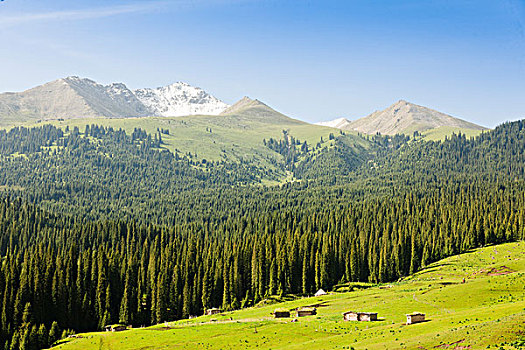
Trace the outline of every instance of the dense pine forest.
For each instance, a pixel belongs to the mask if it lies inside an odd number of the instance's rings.
[[[0,340],[6,349],[37,349],[49,345],[68,332],[96,330],[113,323],[145,325],[201,314],[211,306],[233,309],[254,305],[270,295],[310,294],[321,288],[330,290],[337,283],[351,281],[388,282],[414,272],[436,260],[483,245],[525,239],[525,121],[504,124],[471,140],[459,134],[440,142],[430,142],[414,136],[365,136],[371,147],[360,149],[350,148],[345,134],[334,136],[334,145],[313,153],[306,144],[284,133],[283,140],[264,140],[269,148],[283,155],[283,168],[291,171],[296,181],[276,186],[263,186],[264,180],[276,177],[274,173],[250,162],[198,161],[188,155],[164,150],[161,131],[152,136],[139,129],[128,135],[124,131],[92,125],[82,129],[64,130],[51,126],[0,131],[0,252],[2,259],[0,274]]]

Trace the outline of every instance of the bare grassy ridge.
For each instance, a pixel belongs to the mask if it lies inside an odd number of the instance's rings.
[[[448,258],[430,265],[422,271],[395,283],[342,293],[335,293],[321,297],[301,298],[281,303],[261,306],[222,314],[172,322],[143,329],[135,329],[117,333],[88,333],[55,347],[64,350],[89,349],[304,349],[482,349],[486,348],[517,349],[525,342],[525,241],[482,248],[465,254]],[[278,308],[290,309],[317,304],[317,315],[300,318],[295,323],[289,319],[273,319],[271,313]],[[343,322],[341,313],[349,310],[378,312],[379,322]],[[426,313],[427,322],[407,326],[405,314],[417,311]]]

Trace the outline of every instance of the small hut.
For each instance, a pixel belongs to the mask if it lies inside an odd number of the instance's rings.
[[[426,321],[425,320],[425,314],[417,312],[413,312],[412,314],[406,314],[407,320],[406,325],[417,323]]]
[[[307,316],[316,315],[316,308],[314,307],[304,307],[296,309],[297,317],[302,317]]]
[[[320,296],[327,295],[327,294],[323,289],[319,289],[315,294],[316,297]]]
[[[119,324],[114,324],[116,325],[109,325],[105,326],[105,330],[109,332],[109,331],[113,332],[117,332],[127,330],[127,326]]]
[[[377,321],[377,313],[371,312],[359,312],[350,311],[343,313],[343,319],[346,321]]]
[[[279,308],[281,309],[278,309],[274,310],[273,314],[275,318],[289,318],[290,316],[290,311],[285,309]]]
[[[205,314],[208,315],[213,315],[218,314],[222,312],[222,310],[218,308],[210,308],[212,309],[207,309]]]

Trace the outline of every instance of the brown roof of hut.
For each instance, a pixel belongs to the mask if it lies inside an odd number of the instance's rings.
[[[276,309],[273,313],[274,317],[277,318],[286,318],[290,317],[290,311],[285,309]]]
[[[314,307],[303,307],[301,308],[297,308],[296,312],[298,317],[308,316],[312,315],[316,315],[316,308]]]

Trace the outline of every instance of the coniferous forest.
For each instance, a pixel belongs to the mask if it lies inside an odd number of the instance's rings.
[[[146,325],[202,314],[206,308],[236,309],[253,305],[270,295],[311,294],[320,288],[329,290],[338,283],[352,281],[389,282],[412,273],[438,259],[489,244],[525,239],[525,121],[506,123],[471,140],[460,134],[435,143],[413,136],[368,136],[369,148],[351,148],[345,135],[334,136],[334,145],[313,156],[306,144],[285,133],[282,140],[264,140],[270,149],[284,156],[282,167],[292,172],[297,181],[274,186],[264,186],[262,180],[273,177],[271,172],[253,162],[200,161],[164,150],[161,133],[151,135],[138,128],[132,133],[96,125],[64,130],[49,125],[32,128],[17,127],[0,133],[0,252],[2,259],[0,271],[0,344],[6,349],[39,349],[72,332],[99,330],[111,323]]]

